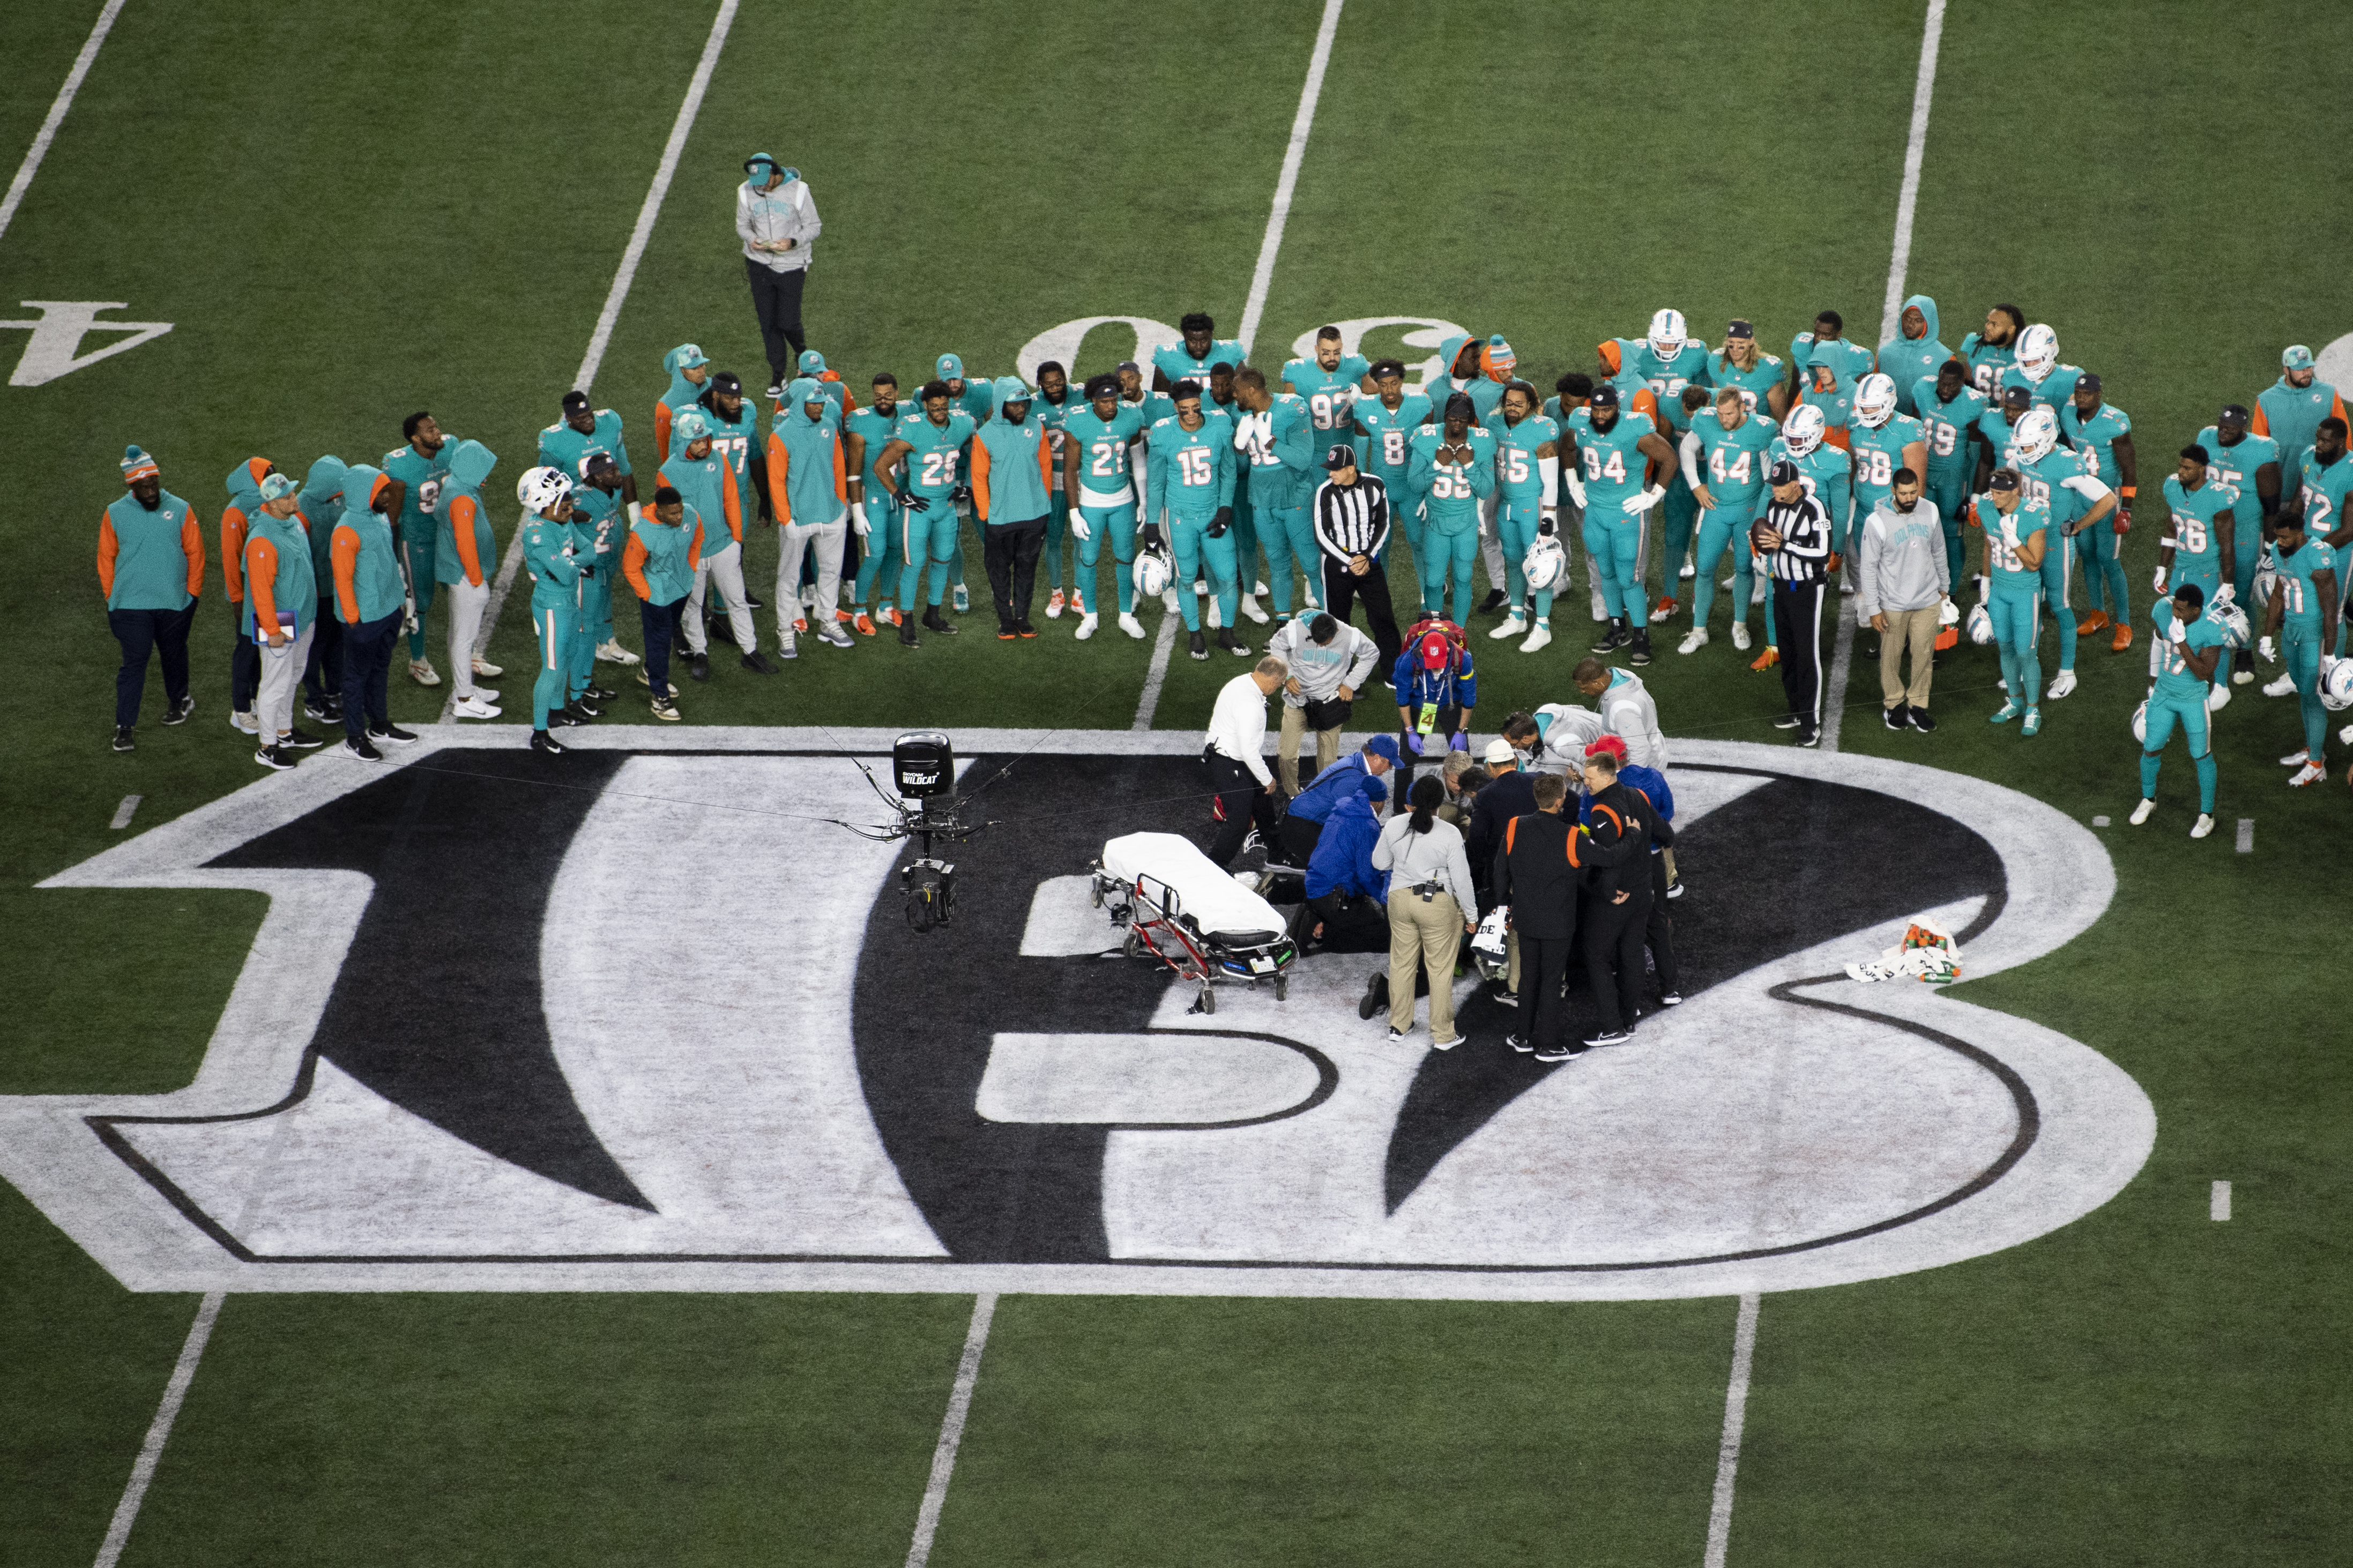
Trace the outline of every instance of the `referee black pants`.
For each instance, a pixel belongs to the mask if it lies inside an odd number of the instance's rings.
[[[1323,566],[1324,605],[1338,622],[1349,623],[1356,599],[1362,598],[1367,616],[1367,629],[1376,642],[1381,661],[1376,678],[1389,676],[1401,649],[1401,637],[1395,619],[1388,582],[1378,562],[1375,560],[1362,577],[1351,573],[1346,563],[1326,555]]]
[[[1775,578],[1773,599],[1780,670],[1789,715],[1799,719],[1800,733],[1818,732],[1821,722],[1820,645],[1827,585],[1823,582],[1792,583]]]
[[[1594,994],[1601,1033],[1630,1029],[1639,1015],[1645,933],[1652,909],[1648,878],[1630,878],[1629,897],[1620,904],[1599,894],[1589,901],[1581,922],[1588,978]]]
[[[1212,790],[1222,810],[1222,820],[1208,855],[1220,868],[1230,868],[1254,823],[1271,843],[1278,819],[1272,798],[1247,766],[1205,747],[1203,759]]]

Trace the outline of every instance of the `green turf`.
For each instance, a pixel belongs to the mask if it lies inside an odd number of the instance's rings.
[[[10,645],[0,889],[15,1026],[0,1038],[0,1092],[156,1091],[187,1081],[262,909],[249,893],[34,890],[31,884],[123,838],[105,823],[135,793],[137,833],[252,781],[249,750],[222,724],[228,629],[216,566],[197,628],[197,721],[162,730],[157,680],[132,757],[103,751],[114,659],[90,577],[90,536],[125,440],[148,445],[210,525],[238,458],[375,458],[417,406],[501,454],[492,493],[520,472],[584,351],[710,17],[595,2],[566,12],[445,5],[339,12],[132,0],[0,250],[0,299],[117,298],[172,335],[41,388],[0,387]],[[2156,1153],[2116,1201],[2043,1241],[1930,1274],[1766,1300],[1731,1560],[1751,1563],[2312,1563],[2346,1534],[2346,1080],[2331,941],[2345,866],[2343,785],[2291,794],[2273,759],[2298,742],[2291,708],[2245,689],[2216,722],[2222,831],[2193,846],[2189,767],[2176,751],[2149,826],[2123,826],[2137,786],[2127,722],[2147,664],[2097,638],[2037,740],[1991,727],[1993,657],[1966,649],[1938,671],[1936,737],[1881,730],[1872,668],[1856,662],[1841,745],[1989,777],[2101,827],[2119,883],[2109,915],[2067,948],[1965,994],[2069,1033],[2126,1066],[2158,1109]],[[969,1299],[301,1297],[230,1302],[129,1555],[133,1562],[902,1561]],[[1322,320],[1422,313],[1508,334],[1540,385],[1672,303],[1711,340],[1739,313],[1776,353],[1824,304],[1875,337],[1919,37],[1918,10],[1825,3],[1649,14],[1351,3],[1345,12],[1254,357],[1271,368]],[[1007,1298],[934,1562],[1695,1562],[1704,1527],[1732,1316],[1728,1302],[1530,1308]],[[628,418],[641,474],[661,351],[689,338],[757,384],[760,366],[725,195],[744,154],[765,148],[810,172],[828,224],[808,302],[812,340],[855,386],[884,366],[911,382],[944,349],[995,374],[1036,331],[1088,314],[1240,318],[1319,8],[828,11],[799,4],[742,13],[594,391]],[[2075,11],[1970,0],[1947,20],[1908,285],[1939,298],[1947,345],[2014,299],[2135,417],[2147,500],[2126,561],[2145,616],[2157,488],[2175,447],[2273,379],[2279,346],[2342,333],[2353,204],[2327,155],[2353,16],[2281,4]],[[90,1560],[195,1306],[124,1293],[13,1193],[0,1198],[0,1556],[42,1565]],[[1127,727],[1151,648],[1113,634],[999,646],[974,616],[953,645],[815,651],[767,681],[718,659],[686,722]],[[1767,741],[1779,684],[1728,647],[1720,609],[1714,646],[1649,668],[1670,735]],[[12,17],[0,161],[30,140],[97,6]],[[1546,658],[1477,637],[1487,716],[1556,699],[1587,637],[1580,563]],[[1229,665],[1175,659],[1155,721],[1198,725]],[[524,616],[507,615],[494,642],[513,732],[533,657]],[[395,719],[428,721],[444,694],[395,680]],[[2213,1179],[2235,1183],[2233,1222],[2205,1219]],[[751,576],[765,596],[776,542],[754,534]],[[1079,356],[1095,370],[1127,350],[1104,331]]]

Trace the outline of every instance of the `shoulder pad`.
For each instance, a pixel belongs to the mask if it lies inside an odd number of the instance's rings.
[[[554,435],[567,427],[562,420],[544,427],[541,433],[544,436]]]
[[[596,418],[600,422],[608,418],[618,420],[619,416],[610,407],[595,410]]]
[[[380,460],[379,467],[386,467],[398,458],[403,452],[411,449],[405,447],[388,450]]]

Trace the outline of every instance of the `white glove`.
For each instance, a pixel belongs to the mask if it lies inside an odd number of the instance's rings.
[[[2167,585],[2167,569],[2160,565],[2155,571],[2152,581],[2153,591],[2162,594],[2165,590]]]
[[[2225,582],[2218,585],[2211,600],[2211,606],[2219,608],[2232,604],[2234,600],[2234,588],[2232,584]]]
[[[1638,496],[1621,503],[1621,510],[1629,516],[1638,516],[1649,510],[1663,500],[1666,491],[1662,486],[1652,485],[1641,491]]]
[[[2273,637],[2265,636],[2259,638],[2258,647],[2259,658],[2267,664],[2279,662]]]
[[[1567,476],[1567,480],[1570,495],[1579,510],[1583,510],[1587,505],[1587,498],[1584,484],[1577,475],[1572,473]]]
[[[1090,542],[1092,535],[1092,530],[1080,510],[1074,507],[1068,512],[1067,524],[1071,536],[1082,544]]]
[[[861,539],[869,537],[871,527],[862,501],[852,501],[849,508],[851,526],[856,536]]]
[[[2016,550],[2021,542],[2017,535],[2015,513],[2002,517],[2000,524],[2001,538],[2006,546],[2012,550]]]
[[[634,525],[640,521],[642,516],[640,503],[633,501],[628,504],[627,510],[631,524]]]

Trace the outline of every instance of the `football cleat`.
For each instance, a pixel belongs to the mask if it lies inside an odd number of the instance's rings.
[[[2005,723],[2020,716],[2022,710],[2015,700],[2007,702],[1994,713],[1989,717],[1989,722],[1996,724]]]
[[[1065,596],[1061,588],[1054,588],[1050,593],[1044,612],[1049,619],[1060,619],[1065,607]]]
[[[2317,763],[2307,763],[2288,781],[2290,787],[2305,787],[2323,781],[2326,777],[2326,770]]]
[[[2047,699],[2054,700],[2063,699],[2076,689],[2078,682],[2074,672],[2071,669],[2062,668],[2047,689],[2045,695]]]
[[[2077,625],[2078,636],[2089,636],[2109,626],[2112,623],[2105,611],[2094,610]]]
[[[1671,619],[1679,608],[1678,600],[1673,596],[1670,595],[1662,598],[1651,613],[1650,619],[1652,624],[1662,624]]]
[[[1133,638],[1140,640],[1145,639],[1148,635],[1133,613],[1124,613],[1118,618],[1118,625],[1121,630]]]
[[[1258,624],[1266,624],[1269,619],[1269,613],[1258,604],[1255,595],[1245,594],[1240,596],[1240,608],[1248,618]]]
[[[1710,634],[1706,627],[1694,627],[1680,643],[1677,650],[1679,654],[1689,655],[1710,642]]]
[[[2137,826],[2144,824],[2154,811],[2155,802],[2151,799],[2142,798],[2127,819],[2130,825]]]
[[[2021,736],[2032,736],[2039,733],[2042,724],[2042,718],[2038,707],[2026,710],[2021,731]]]
[[[1535,654],[1549,645],[1553,635],[1547,622],[1540,619],[1535,623],[1521,646],[1520,651],[1524,654]]]
[[[2210,687],[2206,700],[2206,708],[2210,713],[2219,711],[2229,704],[2232,696],[2232,689],[2228,684],[2217,683]]]
[[[2211,815],[2201,814],[2197,819],[2189,833],[2189,837],[2194,839],[2200,839],[2211,835],[2215,826],[2214,819]]]
[[[1502,623],[1489,633],[1491,638],[1498,640],[1525,634],[1528,628],[1528,623],[1523,611],[1517,606],[1514,606]]]
[[[1753,671],[1764,671],[1776,666],[1778,662],[1778,648],[1768,645],[1762,654],[1749,665]]]
[[[1736,620],[1732,626],[1731,640],[1736,650],[1746,651],[1752,646],[1752,640],[1745,620]]]
[[[2128,624],[2117,623],[2110,644],[2112,652],[2123,652],[2128,650],[2134,639],[2134,628]]]
[[[2312,761],[2307,748],[2300,748],[2294,752],[2279,759],[2280,766],[2297,767],[2308,764]]]
[[[878,627],[871,616],[861,610],[857,616],[853,623],[854,629],[861,636],[873,637],[878,634]]]
[[[1075,632],[1075,640],[1088,640],[1093,636],[1098,625],[1098,616],[1091,612],[1082,616]]]
[[[421,686],[437,688],[441,682],[441,678],[428,659],[412,659],[409,663],[409,672],[413,679]]]

